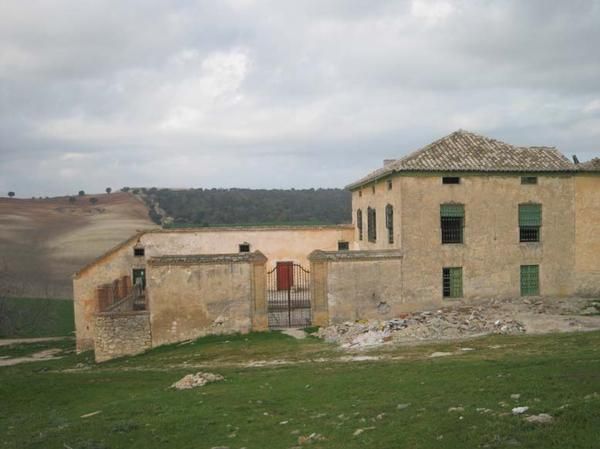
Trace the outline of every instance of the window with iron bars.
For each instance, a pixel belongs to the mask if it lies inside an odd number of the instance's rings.
[[[376,232],[376,210],[373,208],[369,207],[367,212],[368,218],[367,216],[368,224],[368,238],[369,242],[376,242],[377,235]]]
[[[463,296],[462,279],[462,267],[451,267],[447,268],[443,268],[443,297],[448,298],[459,298]]]
[[[356,213],[356,217],[358,233],[359,233],[359,240],[363,240],[363,223],[362,210],[358,209]]]
[[[388,243],[393,245],[394,241],[393,218],[393,206],[389,204],[386,207],[385,211],[386,215],[386,227],[388,234]]]
[[[541,215],[541,204],[519,204],[519,242],[540,242]]]
[[[441,234],[442,244],[459,244],[463,243],[464,213],[464,206],[461,204],[443,204],[440,206],[441,220]]]

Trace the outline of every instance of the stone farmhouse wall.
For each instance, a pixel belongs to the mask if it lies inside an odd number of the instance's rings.
[[[333,252],[315,251],[310,255],[311,267],[313,314],[313,324],[319,325],[364,319],[384,319],[396,316],[405,309],[402,294],[402,252],[398,250],[375,250],[371,251],[343,251]]]
[[[348,241],[352,249],[353,229],[351,225],[338,225],[336,226],[300,226],[208,228],[176,230],[158,230],[142,231],[116,247],[75,274],[73,278],[76,343],[78,352],[94,349],[95,316],[100,310],[96,290],[99,285],[111,283],[116,279],[126,276],[132,277],[132,269],[146,268],[147,262],[150,258],[168,255],[217,254],[230,254],[239,252],[239,244],[246,243],[250,245],[250,251],[260,250],[267,258],[267,268],[272,269],[277,261],[291,261],[308,266],[308,256],[314,249],[336,250],[339,241]],[[135,257],[133,249],[136,245],[144,248],[146,254],[142,257]]]
[[[239,332],[246,333],[252,330],[267,330],[265,290],[265,269],[266,257],[259,252],[254,253],[196,256],[172,256],[153,258],[148,261],[147,289],[152,333],[152,347],[200,337],[209,334],[218,334]]]
[[[575,294],[582,296],[600,296],[600,174],[588,173],[577,176],[575,182],[576,186],[575,201],[576,230],[575,237],[576,258],[575,263]]]
[[[363,241],[354,233],[360,250],[401,249],[404,255],[402,266],[403,296],[407,308],[441,306],[449,301],[442,296],[442,271],[444,267],[463,267],[463,299],[474,300],[485,297],[518,297],[520,293],[520,265],[535,265],[540,266],[540,295],[568,296],[575,293],[578,285],[593,284],[597,278],[594,273],[583,273],[578,280],[575,272],[576,250],[576,186],[583,181],[572,174],[538,174],[538,183],[533,185],[521,185],[521,175],[478,175],[460,174],[460,184],[443,184],[441,174],[396,175],[390,178],[391,187],[386,179],[353,191],[353,217],[355,225],[357,208],[363,211]],[[442,244],[440,229],[440,205],[446,203],[459,203],[464,205],[465,213],[464,244]],[[541,242],[519,243],[518,204],[530,202],[542,204]],[[594,242],[589,248],[595,248],[600,240],[597,231],[595,238],[589,230],[598,219],[590,212],[598,198],[597,189],[593,200],[591,194],[581,198],[579,208],[587,214],[585,220],[578,216],[581,241],[577,246],[577,251],[582,254],[582,247]],[[377,242],[368,242],[366,211],[369,206],[377,210]],[[394,206],[394,242],[389,244],[385,220],[384,211],[387,204]],[[596,254],[590,250],[581,258],[580,270],[595,265],[595,271],[600,269]]]
[[[149,312],[138,312],[102,313],[95,316],[95,358],[96,362],[100,362],[119,357],[138,354],[151,348],[151,332]]]

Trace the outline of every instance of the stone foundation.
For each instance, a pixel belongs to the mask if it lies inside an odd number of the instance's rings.
[[[95,324],[95,358],[96,362],[100,362],[119,357],[138,354],[143,352],[151,348],[151,338],[150,317],[148,311],[135,312],[131,311],[129,312],[101,313],[96,315]]]

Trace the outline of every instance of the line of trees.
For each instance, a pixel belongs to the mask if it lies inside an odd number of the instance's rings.
[[[145,190],[145,197],[150,208],[150,217],[159,224],[163,218],[156,211],[156,204],[172,219],[175,226],[198,226],[246,224],[336,224],[351,222],[351,193],[341,189],[319,189],[287,190],[275,189],[271,190],[257,189],[200,189],[178,190],[150,188]]]

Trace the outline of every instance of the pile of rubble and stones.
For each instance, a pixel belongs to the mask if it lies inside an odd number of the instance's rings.
[[[170,386],[175,389],[180,390],[190,389],[203,386],[209,383],[216,382],[224,380],[223,376],[216,374],[208,372],[198,372],[194,374],[188,374],[178,381]]]
[[[400,343],[429,340],[457,339],[490,334],[519,334],[539,329],[526,329],[525,322],[533,326],[535,321],[531,317],[541,317],[540,322],[550,318],[576,325],[577,317],[597,315],[600,310],[597,301],[583,298],[536,298],[492,299],[478,301],[476,304],[463,303],[433,311],[425,311],[400,314],[397,318],[385,320],[360,320],[353,322],[349,321],[321,328],[317,331],[316,336],[341,345],[344,348],[359,348],[379,345],[390,342]]]

